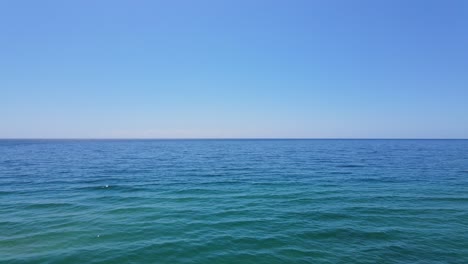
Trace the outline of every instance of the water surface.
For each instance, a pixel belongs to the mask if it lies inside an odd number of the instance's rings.
[[[468,140],[0,140],[0,263],[302,263],[468,263]]]

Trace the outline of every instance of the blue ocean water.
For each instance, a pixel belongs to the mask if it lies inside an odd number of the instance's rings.
[[[0,140],[0,263],[286,263],[468,263],[468,140]]]

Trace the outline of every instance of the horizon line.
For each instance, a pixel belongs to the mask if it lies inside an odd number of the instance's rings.
[[[368,138],[362,137],[306,137],[303,138],[295,137],[222,137],[218,138],[214,137],[198,137],[176,138],[165,137],[157,138],[111,138],[113,137],[106,138],[102,137],[90,138],[74,138],[70,137],[58,138],[51,138],[47,137],[41,138],[26,137],[22,138],[0,138],[0,140],[468,140],[468,138],[423,138],[425,137],[418,138],[406,137],[398,138],[372,137]]]

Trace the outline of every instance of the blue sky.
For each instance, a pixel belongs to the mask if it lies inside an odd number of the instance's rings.
[[[20,1],[7,0],[0,3],[0,138],[191,138],[218,137],[435,138],[468,138],[468,1],[360,1],[274,1],[252,0],[214,1]]]

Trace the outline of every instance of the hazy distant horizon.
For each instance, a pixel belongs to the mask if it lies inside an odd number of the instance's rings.
[[[191,140],[468,140],[468,138],[376,138],[324,138],[279,138],[269,137],[271,138],[263,137],[256,137],[233,138],[235,137],[227,138],[211,138],[207,137],[191,138],[173,138],[0,138],[0,140],[72,140],[95,141],[104,140],[102,141],[111,140],[126,140],[130,141],[137,140]]]

